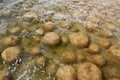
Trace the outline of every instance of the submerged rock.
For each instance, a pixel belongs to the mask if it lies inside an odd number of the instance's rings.
[[[99,43],[101,47],[106,48],[106,49],[110,47],[111,44],[109,40],[104,38],[103,38],[99,40]]]
[[[52,31],[56,28],[55,27],[52,22],[46,22],[43,27],[44,30],[47,31]]]
[[[14,34],[20,32],[21,31],[20,27],[15,27],[11,29],[10,32],[10,33]]]
[[[116,46],[111,46],[108,51],[108,54],[112,57],[118,59],[120,59],[120,45],[114,45]]]
[[[12,45],[16,45],[19,41],[19,37],[15,35],[11,35],[9,36],[8,36],[4,38],[3,37],[3,41],[2,39],[4,45],[8,46]]]
[[[101,67],[103,67],[105,65],[106,61],[103,56],[97,54],[95,55],[89,56],[88,55],[87,60]]]
[[[62,36],[61,39],[62,43],[67,44],[69,41],[68,37],[66,36]]]
[[[106,67],[105,67],[104,71],[103,71],[105,76],[107,79],[112,78],[120,78],[120,74],[119,76],[120,72],[120,68],[116,66],[108,66]]]
[[[38,66],[41,70],[44,66],[45,68],[46,62],[46,61],[45,57],[44,58],[43,56],[39,57],[36,61],[37,68]]]
[[[97,66],[92,63],[83,63],[79,65],[77,69],[78,73],[77,78],[78,76],[78,80],[102,80],[102,75],[101,71]]]
[[[74,67],[67,65],[63,66],[61,66],[59,67],[57,73],[56,71],[56,76],[58,80],[76,80],[76,72],[74,68]]]
[[[79,63],[84,62],[85,58],[84,52],[83,51],[79,51],[79,49],[76,53],[77,63]]]
[[[71,44],[72,44],[78,48],[84,48],[88,46],[89,44],[89,37],[88,36],[84,34],[79,32],[80,33],[74,33],[69,36]]]
[[[31,21],[33,19],[37,18],[37,14],[34,12],[28,12],[23,15],[23,19],[27,21]]]
[[[67,29],[71,28],[72,26],[71,22],[69,21],[61,21],[60,24],[61,27]]]
[[[52,62],[48,64],[46,68],[46,70],[47,74],[52,75],[54,75],[56,72],[58,68],[58,65],[56,63]]]
[[[6,74],[2,71],[0,71],[0,80],[6,80]]]
[[[20,48],[16,47],[10,47],[6,49],[2,52],[1,57],[3,57],[1,58],[7,62],[11,62],[14,61],[18,58],[21,53],[21,52]]]
[[[42,39],[42,42],[47,45],[52,46],[58,46],[56,45],[60,44],[60,42],[61,40],[59,35],[54,32],[49,32],[47,33],[46,33]]]
[[[30,50],[30,54],[34,56],[34,55],[38,55],[40,52],[40,48],[38,47],[34,47]]]
[[[67,52],[63,52],[62,57],[64,62],[68,63],[72,63],[76,61],[76,57],[75,53],[70,51],[65,51]]]
[[[100,49],[98,45],[93,43],[94,44],[90,44],[89,49],[90,53],[94,54],[99,53],[100,53]]]

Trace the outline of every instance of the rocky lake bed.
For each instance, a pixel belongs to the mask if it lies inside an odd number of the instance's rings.
[[[0,0],[0,80],[120,80],[120,0]]]

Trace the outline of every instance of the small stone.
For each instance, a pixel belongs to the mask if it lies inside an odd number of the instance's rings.
[[[22,31],[21,29],[21,34],[27,34],[29,31],[27,29],[23,29]]]
[[[11,62],[16,60],[19,56],[21,54],[21,50],[17,47],[10,47],[6,49],[2,52],[1,56],[2,58],[2,59],[6,61],[7,62]]]
[[[100,49],[98,45],[94,43],[92,44],[90,44],[89,49],[90,53],[94,54],[99,53],[100,53]]]
[[[47,31],[53,31],[55,28],[52,22],[46,22],[43,27],[44,30]]]
[[[69,21],[61,21],[60,24],[61,27],[66,29],[70,29],[72,26],[71,22]]]
[[[104,76],[107,78],[119,78],[120,74],[119,76],[120,72],[120,68],[116,66],[108,66],[104,68],[104,74],[105,72]]]
[[[115,25],[108,23],[106,23],[106,27],[111,30],[114,31],[115,31],[117,27]]]
[[[67,44],[69,41],[68,37],[64,36],[62,36],[61,39],[64,44]]]
[[[93,61],[96,65],[101,66],[105,65],[106,62],[104,58],[100,55],[93,55],[91,59],[93,59]]]
[[[46,61],[45,57],[44,58],[43,56],[39,57],[36,61],[37,68],[38,66],[41,70],[44,66],[45,68],[46,62]]]
[[[43,36],[45,33],[43,29],[40,28],[35,31],[38,35]]]
[[[17,44],[19,40],[18,36],[14,35],[10,35],[12,36],[8,36],[3,39],[3,43],[8,46],[11,45],[16,45]]]
[[[0,80],[6,80],[6,76],[4,72],[2,71],[0,71]]]
[[[85,57],[84,52],[80,51],[77,51],[76,55],[77,57],[77,63],[80,63],[84,61],[85,59]]]
[[[36,55],[40,53],[40,48],[38,47],[33,47],[30,52],[32,56],[33,55]]]
[[[74,67],[67,65],[63,66],[60,66],[57,71],[56,74],[57,79],[60,80],[76,80],[76,72],[74,68]]]
[[[78,32],[80,30],[76,27],[72,27],[70,30],[73,32]]]
[[[29,20],[37,18],[37,14],[34,12],[28,12],[23,15],[24,20],[30,21]]]
[[[86,25],[86,29],[91,32],[94,31],[96,31],[98,27],[98,25],[97,24],[90,21],[88,21]]]
[[[47,74],[52,75],[54,75],[58,68],[58,65],[53,62],[51,62],[51,64],[50,62],[46,68],[46,70]]]
[[[104,38],[103,38],[99,40],[99,43],[101,47],[108,49],[109,48],[111,44],[109,40]]]
[[[62,57],[64,62],[65,61],[67,63],[72,63],[76,61],[76,57],[75,53],[70,51],[65,51],[67,52],[63,52]]]
[[[120,45],[114,45],[116,46],[111,46],[108,51],[108,54],[112,56],[110,57],[113,57],[119,59],[120,59]]]
[[[21,31],[20,27],[14,27],[10,32],[13,34],[17,33]]]
[[[75,12],[76,13],[72,13],[72,17],[74,18],[78,18],[79,16],[79,14]]]
[[[102,75],[101,71],[95,64],[91,63],[83,63],[79,65],[77,69],[78,73],[77,78],[78,76],[78,80],[102,80]]]
[[[69,36],[71,44],[77,47],[78,48],[84,48],[88,46],[89,44],[89,40],[88,36],[79,32],[80,33],[74,33]]]
[[[54,32],[49,32],[45,34],[42,39],[42,42],[47,45],[51,46],[55,46],[59,45],[61,40],[59,35]]]

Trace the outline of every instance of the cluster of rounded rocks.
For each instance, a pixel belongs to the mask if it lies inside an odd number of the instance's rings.
[[[72,51],[67,50],[64,52],[63,52],[61,56],[63,60],[65,63],[65,65],[61,65],[58,67],[59,66],[55,64],[57,63],[50,63],[46,68],[46,72],[48,73],[56,76],[58,80],[77,80],[75,79],[82,80],[103,80],[103,75],[101,70],[99,67],[103,66],[107,63],[106,62],[105,58],[101,55],[98,54],[100,54],[102,50],[101,48],[108,49],[108,53],[110,57],[118,59],[120,59],[120,47],[119,45],[111,46],[111,42],[106,38],[100,38],[98,42],[99,43],[95,43],[91,42],[91,37],[88,35],[79,31],[75,32],[74,31],[66,37],[64,36],[60,36],[59,33],[54,31],[55,28],[52,23],[47,23],[43,26],[42,30],[40,29],[43,33],[43,29],[47,33],[42,34],[37,30],[36,32],[41,35],[39,35],[41,38],[41,43],[47,46],[52,47],[59,47],[62,43],[67,44],[65,43],[70,44],[78,50],[78,52],[77,53]],[[13,62],[18,59],[19,59],[20,55],[24,52],[20,46],[16,46],[20,41],[19,37],[13,34],[19,34],[17,33],[24,34],[29,32],[25,29],[22,30],[18,27],[16,27],[12,29],[11,28],[10,32],[12,35],[5,37],[2,39],[4,45],[11,46],[6,48],[1,52],[1,56],[4,61],[9,63]],[[43,56],[42,56],[37,59],[36,60],[36,65],[41,69],[46,66],[47,59]],[[40,47],[36,46],[28,49],[23,49],[26,50],[32,55],[36,55],[40,53],[41,53]],[[23,39],[23,43],[24,48],[28,47],[30,43],[33,43],[30,41],[25,41],[25,43]],[[84,54],[86,52],[79,51],[82,49],[86,49],[86,51],[90,54],[87,58]],[[77,66],[75,67],[72,65],[70,64],[76,63],[77,61]],[[87,59],[87,62],[84,62],[85,59]],[[1,74],[0,77],[1,79]],[[33,44],[35,44],[34,42]],[[3,78],[2,80],[4,80]]]

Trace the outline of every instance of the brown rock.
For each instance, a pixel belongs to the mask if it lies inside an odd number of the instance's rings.
[[[54,32],[50,32],[46,33],[42,39],[42,42],[47,45],[51,46],[55,46],[61,43],[59,42],[61,41],[60,38],[60,36]]]
[[[91,63],[83,63],[79,65],[77,70],[78,72],[78,76],[77,74],[78,80],[102,80],[102,76],[101,71],[97,66]]]
[[[59,67],[57,73],[56,71],[56,76],[58,80],[76,80],[76,71],[75,70],[72,66],[66,65],[65,66],[61,66]]]
[[[99,53],[100,53],[100,49],[98,45],[96,44],[90,44],[89,49],[90,53],[94,54]]]
[[[89,43],[89,39],[87,35],[80,33],[75,33],[71,34],[69,38],[70,38],[70,40],[71,44],[72,44],[78,48],[83,48],[87,47]]]
[[[1,56],[2,58],[2,59],[6,61],[7,62],[11,62],[16,60],[19,56],[21,54],[21,50],[17,47],[10,47],[6,49],[2,52]]]
[[[63,52],[62,57],[65,62],[70,63],[75,62],[76,61],[76,57],[75,53],[70,51],[65,51],[67,52]]]

